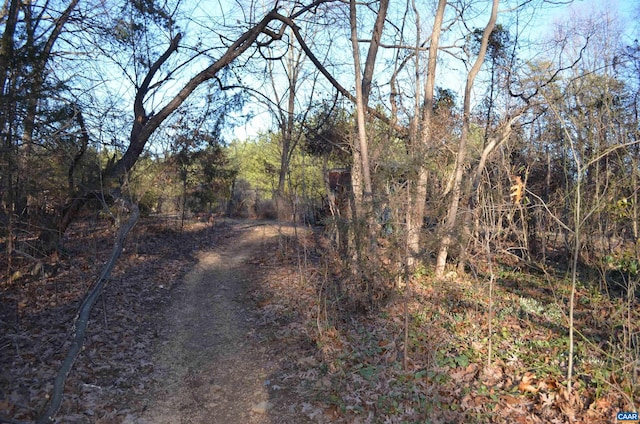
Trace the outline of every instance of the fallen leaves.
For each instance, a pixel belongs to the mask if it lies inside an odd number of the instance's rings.
[[[480,376],[481,382],[488,386],[499,386],[503,382],[505,378],[505,374],[502,366],[496,364],[492,364],[494,365],[484,367]]]
[[[92,315],[84,348],[67,382],[64,402],[57,418],[62,422],[121,422],[118,404],[136,408],[135,395],[146,393],[153,365],[149,361],[150,351],[156,340],[153,320],[158,307],[169,301],[171,292],[160,287],[170,288],[192,264],[191,251],[197,247],[192,235],[178,233],[164,226],[159,230],[141,222],[128,242],[126,248]],[[78,222],[69,232],[65,240],[68,256],[62,259],[51,256],[42,266],[58,269],[55,275],[43,274],[10,285],[4,282],[0,287],[0,416],[21,420],[34,420],[49,394],[52,379],[66,350],[67,336],[80,302],[111,248],[112,231],[107,228],[93,229],[88,223]]]
[[[617,392],[604,390],[616,382],[610,379],[596,391],[593,384],[582,382],[569,395],[562,377],[566,363],[564,329],[522,309],[520,287],[511,281],[500,282],[504,290],[496,292],[494,308],[496,322],[491,365],[487,365],[488,354],[486,300],[478,285],[461,279],[440,286],[426,279],[412,281],[412,297],[407,303],[410,325],[406,347],[404,339],[404,300],[398,295],[373,312],[355,313],[347,308],[337,282],[350,275],[339,268],[340,257],[331,262],[331,254],[322,257],[322,241],[306,235],[295,238],[283,235],[277,243],[265,245],[262,253],[248,260],[262,283],[251,295],[259,311],[256,323],[274,342],[266,353],[282,364],[282,380],[272,388],[288,387],[307,400],[303,409],[311,420],[339,422],[475,422],[524,423],[607,422],[625,405]],[[136,394],[144,394],[154,367],[147,355],[159,331],[153,324],[154,311],[168,302],[181,273],[192,265],[194,252],[206,243],[197,231],[180,233],[160,227],[150,230],[141,226],[132,245],[111,281],[103,305],[99,303],[90,328],[91,334],[68,388],[71,394],[62,412],[64,421],[120,422],[127,417],[135,417]],[[0,316],[1,414],[18,419],[32,419],[49,389],[52,373],[61,358],[65,337],[79,301],[101,260],[100,242],[87,243],[87,237],[69,241],[73,255],[55,276],[3,289]],[[589,325],[605,327],[613,309],[602,304],[593,314],[584,314]],[[582,375],[596,372],[603,363],[583,361]],[[542,298],[526,280],[526,298]],[[308,258],[301,258],[297,252],[310,252]],[[111,236],[106,232],[100,236],[105,240]]]
[[[535,394],[539,390],[537,386],[535,374],[527,372],[522,378],[518,386],[518,390],[523,393],[531,393]]]
[[[458,368],[452,370],[449,374],[454,380],[460,383],[469,382],[475,379],[478,373],[479,365],[474,363],[472,363],[467,366]]]
[[[257,404],[253,405],[251,409],[251,412],[259,414],[266,414],[273,406],[270,402],[266,401],[262,401]]]

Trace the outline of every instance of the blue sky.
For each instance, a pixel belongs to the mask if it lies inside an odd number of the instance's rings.
[[[599,11],[606,10],[610,11],[614,16],[618,15],[624,27],[629,29],[626,37],[629,43],[634,40],[637,28],[632,28],[635,22],[632,18],[637,14],[638,1],[612,0],[574,0],[572,4],[559,6],[547,6],[536,11],[533,19],[525,23],[526,29],[524,36],[533,39],[549,39],[553,34],[557,23],[569,19],[574,19],[579,16],[587,17]],[[464,83],[465,72],[460,63],[449,66],[444,63],[439,66],[439,74],[437,84],[458,92],[461,99],[461,93]],[[258,132],[267,130],[271,123],[271,118],[265,113],[244,125],[228,131],[226,135],[227,139],[238,138],[243,139],[247,137],[255,136]],[[533,50],[531,52],[521,51],[521,55],[536,57],[540,52]],[[346,62],[350,61],[351,51],[340,51]],[[486,17],[479,15],[477,27],[482,27],[486,22]],[[384,65],[380,63],[377,67],[382,71]],[[423,17],[424,22],[428,17]],[[382,81],[384,76],[379,76]]]

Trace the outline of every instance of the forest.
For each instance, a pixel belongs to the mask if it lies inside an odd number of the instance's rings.
[[[119,385],[148,386],[159,311],[174,299],[199,254],[209,249],[230,249],[252,225],[280,227],[276,241],[246,254],[256,286],[243,293],[264,324],[266,350],[285,342],[301,414],[310,422],[616,422],[619,412],[637,413],[640,396],[640,129],[638,111],[640,103],[640,7],[631,3],[536,0],[405,0],[222,1],[209,4],[187,0],[5,0],[0,13],[0,369],[0,422],[137,422],[138,412]],[[131,360],[142,361],[141,372],[124,372]],[[82,390],[105,386],[102,397]],[[268,422],[283,422],[274,409]],[[107,368],[120,370],[111,383]]]

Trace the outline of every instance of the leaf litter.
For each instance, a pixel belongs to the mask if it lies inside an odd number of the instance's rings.
[[[543,299],[548,292],[508,274],[504,278],[494,300],[493,359],[487,364],[488,300],[483,286],[476,281],[436,281],[424,275],[411,281],[412,295],[407,304],[409,320],[408,357],[404,358],[404,298],[400,289],[375,310],[355,313],[338,287],[348,276],[322,234],[272,225],[268,238],[262,224],[231,222],[212,229],[201,223],[190,223],[181,232],[176,224],[151,220],[139,224],[93,313],[85,348],[70,375],[58,421],[73,423],[154,423],[153,411],[181,410],[182,417],[203,418],[189,411],[201,410],[232,422],[328,422],[361,423],[431,422],[611,423],[616,412],[628,408],[629,394],[621,393],[621,373],[605,372],[608,359],[585,342],[578,343],[577,379],[570,395],[566,388],[566,325],[549,305],[557,304],[557,299]],[[2,283],[0,313],[0,416],[32,421],[44,405],[54,374],[63,357],[70,325],[83,295],[108,253],[113,230],[78,224],[66,238],[67,258],[50,258],[49,268],[57,272]],[[207,298],[237,312],[229,318],[243,321],[227,345],[237,350],[227,357],[221,349],[208,351],[218,364],[207,363],[207,355],[198,355],[200,338],[177,333],[189,332],[189,315],[210,320],[202,310],[178,311],[195,268],[205,266],[200,276],[213,276],[206,262],[213,259],[209,252],[231,251],[244,232],[256,230],[260,240],[243,260],[241,276],[235,282],[241,290],[222,284]],[[609,342],[619,304],[598,299],[577,304],[578,325],[602,346]],[[171,353],[162,360],[158,354],[168,347],[182,354],[179,374],[171,367]],[[237,390],[238,375],[250,375],[251,393],[241,397]],[[202,326],[195,329],[212,340],[225,341],[224,335]],[[242,409],[221,410],[231,395],[243,400]],[[172,327],[170,314],[185,313],[181,326]],[[30,263],[24,262],[22,275],[29,275]],[[578,298],[589,298],[585,288]],[[260,366],[245,367],[250,362]]]

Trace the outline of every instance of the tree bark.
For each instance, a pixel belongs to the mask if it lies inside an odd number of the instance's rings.
[[[88,292],[79,309],[74,326],[74,334],[72,342],[64,361],[55,378],[50,400],[44,412],[36,421],[37,424],[43,424],[52,423],[60,407],[67,378],[74,364],[82,349],[91,312],[96,301],[101,294],[112,270],[123,249],[124,242],[127,235],[135,225],[139,217],[139,211],[137,205],[132,205],[131,215],[128,220],[118,231],[114,244],[110,258],[105,264],[100,275],[89,292]]]
[[[277,90],[275,76],[271,73],[271,82],[273,91],[277,101],[278,110],[276,114],[279,123],[281,135],[281,145],[280,166],[278,178],[278,183],[275,195],[276,205],[279,218],[285,218],[284,212],[289,213],[288,208],[284,207],[287,202],[285,196],[286,178],[288,174],[292,156],[300,136],[294,137],[295,113],[295,108],[299,73],[302,62],[302,53],[300,52],[296,55],[294,47],[294,37],[289,37],[288,50],[284,65],[287,79],[287,107],[285,112],[280,108],[281,100]]]
[[[369,47],[365,64],[365,67],[362,79],[362,92],[363,100],[362,102],[365,107],[369,105],[369,98],[371,90],[376,59],[380,44],[382,33],[388,10],[389,0],[380,0],[379,8],[373,30],[372,38]]]
[[[80,141],[81,143],[80,148],[73,158],[68,170],[68,189],[69,195],[71,198],[76,190],[76,188],[74,173],[80,161],[84,155],[89,145],[89,135],[84,118],[83,114],[81,110],[75,110],[75,118],[80,128]]]
[[[0,132],[2,139],[0,153],[2,162],[7,163],[6,172],[0,173],[0,200],[3,214],[9,215],[7,219],[11,224],[15,210],[15,181],[18,173],[17,160],[17,149],[13,140],[14,130],[13,126],[17,115],[16,105],[17,91],[16,83],[17,73],[12,71],[12,65],[15,60],[15,35],[18,19],[20,0],[11,0],[8,6],[4,29],[0,42]],[[8,242],[7,249],[12,248]]]
[[[364,200],[372,196],[372,186],[370,172],[368,152],[368,144],[366,130],[364,103],[364,95],[357,30],[356,0],[350,0],[350,20],[352,51],[354,62],[355,78],[356,100],[356,132],[357,138],[354,142],[353,155],[353,167],[352,174],[354,195],[357,209],[357,215],[363,213]],[[375,62],[375,54],[373,59]]]

